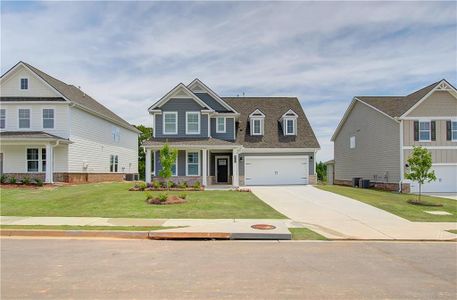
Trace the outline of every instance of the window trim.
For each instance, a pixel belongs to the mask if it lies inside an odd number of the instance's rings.
[[[355,149],[356,147],[356,137],[355,135],[351,135],[349,141],[349,148],[351,149]]]
[[[226,117],[222,117],[218,116],[217,118],[216,116],[216,133],[226,133]],[[223,119],[223,130],[219,130],[219,119]]]
[[[17,111],[17,128],[20,129],[30,129],[32,124],[32,118],[31,109],[29,108],[18,108]],[[29,112],[29,127],[20,127],[20,111],[22,110],[28,110]]]
[[[201,132],[201,115],[199,111],[187,111],[186,114],[186,135],[199,135]],[[191,115],[195,115],[195,113],[198,117],[198,130],[197,132],[193,132],[189,131],[188,125],[189,126],[188,120],[188,116]]]
[[[171,134],[175,135],[178,134],[178,115],[177,111],[166,111],[168,112],[163,112],[162,117],[162,131],[164,135]],[[174,115],[175,117],[175,130],[172,132],[167,132],[166,129],[166,125],[165,118],[166,120],[166,115]]]
[[[431,142],[431,133],[432,135],[431,128],[431,120],[419,120],[419,142]],[[429,134],[429,139],[425,140],[426,139],[421,139],[421,132],[428,132]],[[421,127],[421,123],[429,123],[428,130],[422,130]],[[452,127],[452,124],[451,125]]]
[[[175,173],[172,172],[172,177],[177,177],[178,175],[178,165],[179,151],[177,155],[176,154],[175,167]]]
[[[19,88],[21,91],[25,91],[29,90],[29,85],[30,81],[28,77],[20,77],[19,84]],[[22,80],[25,79],[26,81],[27,88],[23,89],[22,86]]]
[[[453,133],[456,132],[457,132],[457,125],[455,129],[453,126],[454,122],[455,123],[457,124],[457,119],[453,119],[455,120],[450,120],[451,122],[451,141],[453,142],[457,142],[457,139],[454,139],[453,136],[454,136]]]
[[[186,154],[185,158],[186,164],[186,176],[201,176],[201,170],[200,166],[201,162],[201,155],[199,150],[186,150]],[[197,171],[198,169],[197,175],[193,174],[194,175],[189,175],[188,168],[189,164],[188,159],[188,154],[191,153],[197,153],[198,162],[196,163],[190,163],[193,165],[197,164]]]
[[[112,129],[112,134],[111,132],[113,142],[115,143],[119,143],[120,141],[121,131],[119,127],[117,126],[113,126]]]
[[[296,122],[297,124],[297,119],[293,117],[286,117],[283,119],[284,129],[284,135],[288,136],[292,136],[297,135],[297,127]],[[293,130],[292,133],[288,132],[288,121],[292,121],[293,126]]]
[[[43,150],[46,151],[46,148],[44,147],[26,147],[25,152],[25,168],[26,172],[24,173],[45,173],[45,170],[43,170],[42,165],[43,161],[42,156],[42,152]],[[29,159],[28,158],[28,150],[30,149],[37,149],[38,151],[38,159],[32,161],[37,161],[38,163],[38,167],[37,171],[29,171],[28,166]],[[44,160],[46,163],[47,159],[47,151],[46,153],[46,159]]]
[[[252,125],[251,128],[251,135],[256,136],[262,136],[264,131],[263,126],[263,118],[257,117],[252,117],[251,120]],[[254,123],[257,121],[261,122],[260,123],[260,127],[259,125],[260,132],[255,132],[255,127]]]
[[[1,120],[5,121],[4,122],[4,127],[1,127],[1,125],[0,125],[0,129],[6,129],[7,125],[7,119],[6,112],[6,108],[2,108],[1,107],[0,112],[3,111],[4,113],[3,118],[1,112],[0,114],[0,124],[1,124]]]
[[[42,129],[55,129],[55,115],[56,117],[55,109],[53,108],[48,108],[44,107],[43,109],[42,107],[41,114],[42,124]],[[52,117],[53,122],[53,126],[51,127],[44,127],[44,119],[45,121],[44,114],[44,110],[52,110],[53,112],[53,119]],[[46,118],[46,120],[50,120],[50,118]]]
[[[115,154],[111,154],[110,156],[109,167],[109,172],[112,173],[119,173],[119,155]]]

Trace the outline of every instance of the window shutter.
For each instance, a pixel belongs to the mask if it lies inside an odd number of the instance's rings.
[[[414,121],[414,141],[419,141],[419,121]]]
[[[436,141],[436,121],[431,121],[431,141]]]
[[[447,141],[451,141],[452,139],[452,129],[451,125],[452,127],[451,121],[446,121],[446,139]]]

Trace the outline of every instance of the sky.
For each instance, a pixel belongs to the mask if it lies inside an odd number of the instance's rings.
[[[1,1],[1,70],[2,74],[19,61],[24,61],[67,83],[77,86],[132,124],[153,125],[146,109],[179,83],[188,83],[198,77],[221,96],[294,96],[298,97],[321,145],[317,160],[325,161],[333,158],[333,145],[330,138],[353,97],[359,95],[404,95],[444,78],[455,85],[457,81],[457,2],[234,2],[89,2],[9,2]]]

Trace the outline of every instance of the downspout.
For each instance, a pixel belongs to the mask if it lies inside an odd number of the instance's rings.
[[[402,192],[402,183],[404,179],[404,174],[403,170],[404,164],[404,159],[403,142],[404,144],[403,137],[403,120],[400,119],[400,142],[400,176],[399,189],[398,189],[401,194]]]

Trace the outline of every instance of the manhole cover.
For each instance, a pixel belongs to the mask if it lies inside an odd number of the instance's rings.
[[[251,228],[261,230],[271,230],[276,228],[275,226],[266,224],[254,224],[256,225],[252,225]]]

